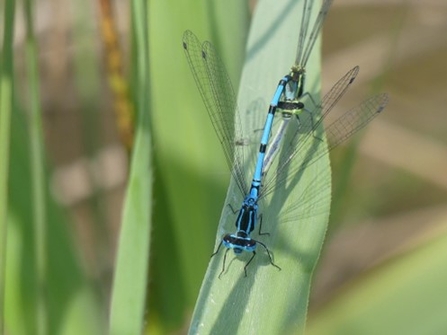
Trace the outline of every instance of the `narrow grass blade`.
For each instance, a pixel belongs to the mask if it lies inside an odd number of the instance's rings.
[[[15,11],[15,0],[6,0],[4,3],[5,8],[4,15],[4,32],[0,68],[0,332],[4,333],[5,297],[6,249],[7,241],[8,203],[8,189],[10,154],[10,142],[11,116],[13,101],[13,43]]]
[[[46,294],[48,289],[47,284],[47,262],[46,251],[48,246],[46,240],[47,236],[46,227],[47,218],[46,213],[46,200],[45,187],[46,183],[44,163],[44,149],[42,125],[39,90],[39,79],[37,55],[37,47],[34,32],[33,7],[34,3],[29,0],[25,1],[25,10],[27,29],[26,45],[27,61],[27,67],[29,76],[30,108],[29,118],[30,146],[31,150],[30,154],[32,184],[32,195],[35,245],[35,264],[37,272],[37,283],[36,288],[37,292],[36,315],[37,321],[36,330],[36,334],[40,335],[44,335],[48,333],[48,302]]]
[[[136,44],[136,72],[137,112],[138,116],[136,128],[136,134],[131,162],[130,173],[126,195],[118,248],[118,253],[112,293],[112,301],[110,317],[110,334],[123,335],[139,334],[143,331],[148,269],[150,239],[151,217],[152,208],[151,201],[152,174],[151,165],[151,143],[149,125],[149,96],[148,64],[149,58],[148,41],[147,12],[146,1],[134,0],[132,4],[133,28]]]

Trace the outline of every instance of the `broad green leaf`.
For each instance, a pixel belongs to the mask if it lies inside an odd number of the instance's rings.
[[[446,312],[447,308],[447,252],[447,231],[444,217],[439,227],[443,229],[434,229],[432,236],[416,244],[410,249],[405,250],[375,269],[364,274],[359,280],[344,288],[341,294],[323,308],[311,316],[306,333],[310,335],[355,334],[370,335],[381,334],[385,335],[398,334],[414,335],[425,334],[444,334],[447,328]]]
[[[201,282],[211,255],[220,212],[230,176],[222,150],[211,125],[188,65],[182,46],[182,37],[185,30],[192,30],[201,40],[212,40],[224,58],[234,84],[238,82],[248,25],[247,3],[239,0],[222,1],[216,0],[181,1],[177,2],[158,0],[149,3],[150,68],[149,72],[151,95],[151,123],[153,127],[154,149],[154,221],[151,263],[150,298],[151,327],[157,319],[165,330],[179,327],[186,322],[185,310],[190,313],[197,298]],[[149,333],[155,332],[152,327]]]
[[[311,279],[322,245],[327,225],[330,203],[330,170],[328,157],[322,157],[317,163],[299,173],[290,183],[283,185],[260,204],[263,217],[263,231],[269,232],[269,236],[258,236],[256,227],[252,237],[265,243],[274,255],[274,262],[281,267],[281,271],[270,265],[267,254],[259,247],[255,258],[247,269],[248,276],[244,278],[244,267],[251,255],[235,256],[233,252],[228,253],[225,271],[219,280],[225,249],[212,258],[202,286],[190,329],[190,334],[280,334],[299,333],[304,330]],[[238,101],[244,132],[252,146],[251,156],[246,163],[246,179],[251,181],[254,165],[254,158],[259,146],[257,130],[262,129],[267,114],[268,106],[278,82],[290,69],[294,62],[302,12],[302,2],[279,2],[272,0],[263,0],[257,4],[250,32]],[[241,204],[234,202],[237,186],[232,182],[230,186],[216,237],[215,248],[220,244],[222,234],[235,231],[235,216],[228,208],[227,203],[236,208]],[[315,96],[319,95],[320,79],[319,42],[307,66],[307,90]],[[313,9],[313,18],[319,12],[317,4]],[[308,148],[310,155],[314,148]]]

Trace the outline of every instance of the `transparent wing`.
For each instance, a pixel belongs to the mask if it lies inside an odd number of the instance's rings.
[[[235,145],[235,139],[239,139],[244,138],[242,132],[240,119],[236,104],[236,97],[228,75],[222,62],[213,46],[210,42],[205,42],[201,44],[197,37],[189,30],[183,34],[183,47],[192,73],[209,115],[211,121],[223,149],[230,170],[242,194],[247,194],[247,184],[245,178],[243,163],[244,163],[244,146],[239,146]]]
[[[311,114],[313,116],[322,115],[315,123],[312,117],[305,118],[300,116],[300,126],[293,130],[292,137],[281,153],[279,162],[276,171],[270,171],[270,175],[267,176],[262,191],[262,198],[270,193],[277,187],[294,178],[296,174],[317,161],[323,156],[346,140],[359,130],[364,127],[384,109],[388,101],[388,94],[380,94],[368,99],[358,106],[346,112],[333,122],[328,125],[325,130],[327,139],[327,146],[322,139],[322,123],[331,112],[335,103],[339,100],[346,90],[350,83],[348,74],[352,72],[354,79],[358,68],[356,67],[349,72],[326,94],[321,103]],[[294,165],[289,164],[294,160],[300,162]]]
[[[305,42],[307,38],[307,35],[312,8],[314,1],[303,0],[303,11],[300,29],[299,39],[298,40],[296,56],[295,65],[305,65],[301,63],[301,62],[303,55],[304,50]]]
[[[359,71],[359,67],[356,66],[345,74],[331,89],[324,99],[326,102],[325,108],[327,114],[330,111],[345,93],[350,85],[353,83]],[[272,163],[279,150],[281,144],[284,140],[284,136],[290,122],[290,118],[283,118],[283,121],[276,134],[269,144],[264,162],[264,168],[263,173],[265,173],[269,170]],[[295,114],[301,124],[301,117],[302,111]],[[305,131],[309,131],[309,127],[301,127]],[[296,150],[292,146],[289,150]],[[317,115],[311,114],[310,117],[314,117]],[[284,106],[283,111],[287,111]],[[313,123],[309,126],[313,127]]]
[[[305,0],[303,7],[303,16],[297,50],[295,64],[301,66],[299,67],[305,68],[306,65],[323,24],[333,0],[324,0],[321,7],[317,17],[316,18],[311,31],[307,40],[307,35],[312,7],[314,0]]]

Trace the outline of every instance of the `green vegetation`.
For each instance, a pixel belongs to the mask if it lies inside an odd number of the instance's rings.
[[[328,158],[310,168],[290,188],[267,199],[269,211],[265,213],[263,229],[271,234],[261,238],[269,247],[282,271],[271,266],[261,249],[243,277],[245,260],[228,253],[226,270],[219,280],[224,251],[209,260],[223,232],[234,231],[234,218],[224,206],[238,189],[231,183],[225,159],[185,59],[181,43],[183,32],[188,29],[217,47],[238,94],[243,127],[249,137],[262,126],[275,85],[293,63],[299,26],[301,2],[259,1],[254,11],[244,1],[148,1],[115,2],[112,12],[118,35],[114,36],[101,5],[81,0],[68,6],[57,0],[52,7],[26,0],[22,8],[11,0],[1,4],[0,123],[0,301],[0,332],[13,335],[30,334],[167,334],[175,332],[197,334],[297,334],[305,329],[308,334],[441,334],[447,327],[445,319],[447,288],[446,256],[447,232],[445,161],[446,130],[443,100],[445,85],[445,8],[427,5],[333,6],[324,30],[323,57],[319,59],[318,45],[309,66],[308,86],[317,96],[355,65],[360,65],[360,75],[338,108],[347,110],[378,91],[390,92],[391,102],[381,117],[342,155],[334,153],[331,172]],[[126,120],[135,120],[131,153],[118,132],[125,128],[114,111],[134,109]],[[300,204],[292,214],[280,211],[290,203]],[[331,177],[335,188],[330,198]],[[123,98],[130,107],[123,109]]]

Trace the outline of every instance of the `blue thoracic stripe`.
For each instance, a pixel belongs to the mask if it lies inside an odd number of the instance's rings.
[[[252,210],[249,214],[249,222],[246,230],[247,234],[251,233],[254,230],[256,217],[255,216],[256,213],[253,211]]]
[[[238,216],[236,220],[236,224],[235,224],[238,231],[242,230],[242,220],[244,213],[243,207],[239,212]]]

